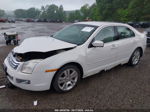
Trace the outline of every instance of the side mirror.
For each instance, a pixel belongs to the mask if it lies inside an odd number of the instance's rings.
[[[104,42],[100,41],[96,40],[98,41],[95,41],[91,44],[95,47],[104,47]]]

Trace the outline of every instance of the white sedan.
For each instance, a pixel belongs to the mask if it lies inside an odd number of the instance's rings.
[[[108,70],[118,65],[127,64],[134,66],[138,64],[143,54],[146,47],[146,39],[143,34],[139,33],[136,29],[128,25],[120,23],[104,22],[80,22],[69,26],[56,33],[52,36],[42,37],[36,37],[25,39],[20,45],[16,47],[11,51],[7,57],[4,62],[4,69],[6,73],[7,77],[12,84],[18,87],[26,90],[37,91],[49,90],[52,86],[57,92],[66,92],[72,90],[76,86],[80,79],[90,76],[99,72],[103,70]]]

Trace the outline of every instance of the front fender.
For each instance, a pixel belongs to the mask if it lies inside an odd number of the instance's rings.
[[[82,49],[84,48],[78,47],[77,48],[67,51],[65,51],[63,52],[48,58],[44,60],[39,64],[36,66],[36,68],[44,70],[44,71],[54,69],[58,69],[62,67],[64,65],[68,63],[74,62],[80,64],[82,67],[84,71],[85,61],[85,52],[83,51],[86,51]]]

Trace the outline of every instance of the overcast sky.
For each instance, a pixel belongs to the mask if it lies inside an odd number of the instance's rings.
[[[78,9],[82,6],[87,3],[90,5],[96,2],[94,1],[96,0],[0,0],[0,9],[9,10],[7,11],[14,10],[19,8],[26,9],[32,7],[40,8],[42,5],[46,6],[44,5],[50,4],[63,5],[64,9],[67,10],[73,10]]]

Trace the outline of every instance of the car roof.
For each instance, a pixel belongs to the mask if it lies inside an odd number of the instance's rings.
[[[81,24],[90,25],[97,26],[101,27],[99,26],[110,25],[127,25],[123,23],[121,23],[117,22],[119,23],[115,22],[102,22],[92,21],[88,22],[90,21],[86,22],[79,22],[74,24]]]

